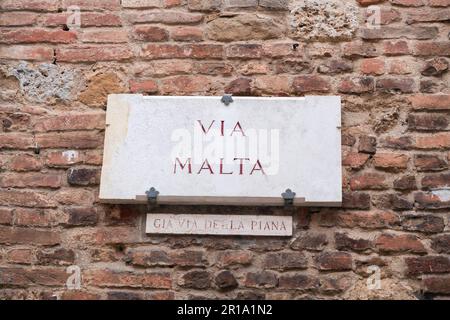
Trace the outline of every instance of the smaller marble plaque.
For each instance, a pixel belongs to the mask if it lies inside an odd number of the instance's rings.
[[[239,235],[266,236],[292,236],[292,216],[245,215],[215,215],[193,214],[169,214],[147,213],[146,233],[157,234],[184,234]]]

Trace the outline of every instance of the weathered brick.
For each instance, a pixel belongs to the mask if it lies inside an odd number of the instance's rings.
[[[352,269],[353,263],[352,257],[350,254],[343,252],[324,252],[315,257],[315,263],[318,269],[322,271],[343,271]]]
[[[204,76],[197,75],[195,76],[179,76],[171,78],[167,78],[162,81],[161,88],[162,93],[167,94],[193,93],[200,92],[207,92],[211,86],[211,81],[208,77]]]
[[[445,160],[444,160],[440,157],[436,155],[423,154],[419,154],[414,156],[414,164],[418,171],[439,171],[444,170],[448,168],[448,166]]]
[[[262,271],[258,272],[250,272],[246,274],[244,284],[245,282],[245,286],[249,287],[260,288],[274,288],[278,283],[278,279],[276,274],[272,272],[268,271]]]
[[[158,84],[154,80],[148,79],[150,80],[130,80],[129,84],[131,92],[136,93],[144,92],[147,93],[154,93],[158,91]]]
[[[120,9],[120,0],[98,0],[94,1],[88,0],[62,0],[61,5],[62,8],[66,9],[71,6],[76,6],[80,7],[80,9],[84,11],[97,10],[116,10]]]
[[[9,227],[0,226],[0,243],[5,244],[25,244],[48,245],[56,245],[61,242],[60,233],[55,231],[45,231],[27,228]]]
[[[439,253],[450,253],[450,234],[441,234],[432,238],[432,242],[431,246],[433,250]]]
[[[319,92],[328,92],[331,88],[330,81],[326,78],[314,75],[307,75],[295,77],[292,84],[294,92],[298,93]]]
[[[235,250],[237,251],[225,251],[218,254],[217,261],[218,265],[222,267],[229,267],[242,265],[244,266],[252,264],[253,256],[252,252],[240,250]]]
[[[221,271],[215,276],[214,281],[217,287],[223,290],[227,290],[232,289],[238,287],[238,283],[233,273],[227,270],[222,270],[224,271]]]
[[[384,73],[385,71],[385,63],[383,59],[377,58],[369,58],[371,59],[366,59],[362,60],[360,68],[361,72],[365,74],[372,75],[380,75]]]
[[[0,9],[5,10],[19,10],[42,11],[58,11],[58,1],[50,0],[31,0],[27,1],[19,0],[3,0],[0,4]]]
[[[408,42],[407,42],[403,40],[394,40],[392,41],[385,41],[384,44],[384,54],[389,56],[393,56],[404,55],[410,54],[410,50],[409,47]]]
[[[444,114],[430,114],[410,114],[408,117],[408,128],[411,130],[430,131],[439,130],[443,130],[447,128],[449,124],[448,117]]]
[[[440,133],[438,134],[419,136],[416,138],[416,142],[415,144],[416,148],[421,149],[443,149],[450,148],[450,133]]]
[[[450,41],[443,41],[423,42],[422,41],[416,43],[414,49],[414,54],[420,56],[450,56]]]
[[[376,248],[383,254],[400,253],[405,253],[405,252],[417,254],[421,254],[426,253],[426,249],[420,239],[413,235],[408,235],[404,234],[398,235],[385,233],[376,238],[375,243]]]
[[[117,27],[122,25],[121,19],[119,15],[111,13],[91,12],[83,12],[81,21],[81,27]],[[66,26],[69,17],[71,13],[54,13],[50,14],[46,14],[40,17],[40,21],[43,26],[53,27],[62,26]]]
[[[195,27],[186,26],[184,27],[178,27],[171,29],[170,34],[171,39],[175,40],[176,41],[184,41],[193,42],[202,41],[203,37],[203,32],[201,28]]]
[[[374,91],[375,87],[375,80],[371,77],[345,77],[340,83],[338,87],[338,91],[342,93],[352,94],[356,94],[369,93]]]
[[[418,192],[415,195],[415,201],[419,209],[445,209],[450,208],[450,200],[447,200],[444,196],[444,199],[441,199],[441,198],[437,192],[432,193]]]
[[[92,269],[84,271],[83,278],[86,283],[93,286],[104,287],[120,287],[143,288],[170,289],[172,286],[172,279],[169,273],[163,272],[145,272],[141,273],[122,271],[118,271],[107,269]]]
[[[169,38],[169,32],[165,29],[159,27],[148,25],[140,25],[134,27],[132,32],[133,38],[140,41],[153,42],[158,42],[167,41]]]
[[[328,243],[326,234],[322,233],[302,233],[299,237],[294,240],[290,245],[291,249],[296,250],[301,250],[322,251]]]
[[[376,152],[377,141],[375,136],[368,136],[364,135],[359,138],[359,144],[358,148],[359,152],[372,154]]]
[[[33,251],[30,249],[11,249],[13,250],[9,250],[6,254],[6,259],[9,263],[18,264],[26,264],[24,265],[31,264],[34,260]]]
[[[69,184],[72,185],[80,185],[84,186],[91,185],[95,185],[99,184],[100,180],[100,170],[96,168],[70,168],[67,173],[67,179]]]
[[[165,10],[163,11],[151,11],[139,10],[141,11],[131,12],[126,14],[125,16],[128,21],[132,23],[152,23],[175,24],[193,24],[201,22],[203,19],[203,14],[195,13],[188,13],[180,11]]]
[[[226,50],[226,56],[229,58],[250,59],[260,58],[262,54],[262,46],[259,44],[235,44],[228,46]]]
[[[72,265],[75,260],[75,253],[73,250],[61,248],[56,249],[50,249],[42,250],[38,251],[37,256],[37,263],[43,265]]]
[[[394,227],[400,223],[400,219],[398,215],[391,211],[387,211],[375,210],[373,211],[354,211],[340,212],[336,213],[337,225],[344,227],[350,228],[359,227],[366,229],[377,229],[389,227]]]
[[[62,43],[66,44],[75,42],[77,38],[77,34],[71,31],[57,30],[50,30],[38,28],[14,29],[10,29],[2,28],[0,31],[0,43],[14,44],[23,43]]]
[[[8,168],[13,171],[20,171],[18,172],[27,171],[39,171],[42,167],[43,164],[41,159],[37,156],[32,154],[24,153],[23,154],[19,154],[15,155],[11,158],[10,159],[8,164]]]
[[[31,208],[15,208],[15,225],[22,226],[32,226],[49,227],[55,224],[55,220],[54,213],[51,211],[44,210]]]
[[[386,181],[386,176],[376,173],[366,173],[350,178],[350,186],[352,190],[380,190],[387,189],[388,185]]]
[[[403,176],[395,180],[394,179],[393,185],[394,189],[399,190],[413,190],[417,189],[417,184],[415,176],[411,176],[407,175],[408,176]]]
[[[376,83],[376,87],[377,91],[388,93],[411,93],[415,91],[415,82],[413,78],[385,78],[381,79],[377,79]]]
[[[450,95],[441,94],[437,95],[428,95],[418,94],[420,95],[415,95],[410,98],[412,106],[415,110],[432,110],[430,111],[439,110],[450,110]]]
[[[0,208],[0,224],[7,225],[11,225],[13,221],[13,210],[8,208]]]
[[[439,294],[450,294],[450,277],[430,277],[422,280],[425,292],[427,292]]]
[[[443,256],[427,256],[423,257],[411,257],[404,259],[407,267],[407,274],[410,275],[428,274],[437,273],[445,273],[450,272],[450,258]]]
[[[443,173],[441,174],[434,174],[426,175],[422,178],[421,183],[423,189],[431,189],[442,188],[446,187],[450,185],[450,173]]]
[[[193,270],[183,274],[178,283],[181,287],[200,290],[209,288],[211,285],[211,276],[209,272],[208,271],[198,270]]]
[[[0,284],[6,286],[21,286],[26,287],[32,285],[57,286],[62,287],[66,285],[66,281],[69,276],[64,269],[50,268],[39,268],[31,269],[11,267],[0,268]]]
[[[232,94],[238,96],[247,96],[251,95],[252,91],[251,83],[251,79],[245,78],[239,78],[230,82],[225,88],[225,92],[229,94]]]
[[[276,253],[268,253],[264,258],[263,264],[264,268],[271,269],[281,270],[300,269],[307,269],[307,259],[305,255],[300,252],[278,252]]]
[[[94,208],[88,207],[71,207],[64,210],[68,217],[67,221],[65,223],[66,226],[83,226],[96,225],[99,218],[98,213]]]
[[[438,233],[444,231],[445,225],[444,220],[440,217],[431,215],[413,214],[407,214],[402,219],[402,229],[409,231],[414,231],[426,233]]]
[[[129,47],[125,45],[110,45],[106,46],[82,46],[65,48],[61,48],[56,50],[56,57],[58,61],[65,62],[86,62],[109,61],[120,61],[129,59],[133,57],[133,53]]]
[[[102,30],[84,30],[80,37],[81,41],[87,43],[123,43],[128,41],[128,34],[124,30],[117,28],[112,29]]]
[[[403,26],[399,27],[383,26],[379,28],[367,28],[361,30],[361,38],[366,40],[387,39],[395,39],[399,38],[414,39],[424,40],[436,38],[438,34],[438,27],[409,27]]]
[[[397,171],[406,169],[408,164],[409,158],[408,156],[403,154],[383,153],[378,153],[374,155],[373,161],[375,168],[380,169]]]
[[[343,166],[348,166],[354,169],[359,169],[363,167],[367,162],[369,158],[369,154],[359,153],[355,153],[349,153],[343,158],[342,163]]]
[[[103,137],[98,135],[98,133],[94,132],[74,132],[58,133],[44,133],[36,135],[36,141],[39,147],[44,148],[60,148],[83,149],[91,149],[101,147],[103,144]]]
[[[29,207],[53,207],[57,205],[53,200],[50,195],[33,191],[29,191],[9,190],[4,189],[0,191],[0,205],[9,205]]]
[[[285,76],[271,75],[263,76],[259,76],[255,78],[253,84],[256,91],[265,94],[281,95],[285,95],[290,92],[289,78]]]
[[[101,129],[105,129],[105,115],[102,113],[85,113],[81,114],[70,114],[48,117],[42,118],[36,121],[34,128],[37,132],[62,131],[69,130],[82,130]]]
[[[336,233],[335,236],[335,245],[337,250],[344,251],[365,251],[372,248],[372,241],[370,240],[365,239],[361,238],[356,238],[352,237],[345,233]]]
[[[365,193],[355,192],[350,193],[346,192],[343,193],[342,206],[343,208],[352,209],[369,209],[370,207],[370,195]]]
[[[35,24],[38,16],[38,14],[29,12],[10,12],[6,13],[1,13],[0,16],[0,26],[24,26],[31,25]]]
[[[279,287],[283,289],[304,290],[311,290],[319,288],[319,280],[315,277],[311,276],[307,274],[299,274],[295,273],[293,274],[284,274],[280,277],[279,282]]]

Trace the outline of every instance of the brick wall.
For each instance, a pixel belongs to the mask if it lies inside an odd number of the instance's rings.
[[[438,298],[450,295],[450,170],[450,97],[448,72],[450,0],[388,0],[329,1],[307,0],[303,4],[280,0],[0,0],[0,129],[0,298],[130,299],[239,298],[295,299],[304,298]],[[97,198],[102,156],[106,95],[119,92],[135,92],[164,95],[220,95],[226,92],[237,95],[300,96],[308,94],[341,95],[343,100],[343,208],[301,208],[294,213],[295,227],[293,238],[276,238],[188,236],[148,236],[143,232],[145,207],[98,204]],[[277,214],[280,207],[160,207],[161,212]],[[79,265],[83,278],[80,291],[66,289],[67,266]],[[379,266],[382,275],[381,290],[369,290],[366,284],[372,266]],[[379,5],[381,29],[366,26],[365,19],[373,16],[367,5]],[[70,5],[81,7],[81,29],[67,23],[67,18],[77,12]],[[320,28],[316,23],[320,17],[325,19]]]

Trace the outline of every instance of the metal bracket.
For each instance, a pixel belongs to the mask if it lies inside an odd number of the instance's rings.
[[[157,198],[159,194],[159,190],[158,192],[154,187],[152,187],[147,191],[145,193],[147,196],[147,198],[149,209],[152,207],[156,206],[157,202]]]
[[[285,207],[289,207],[293,206],[294,200],[296,194],[294,191],[293,193],[291,189],[286,189],[286,191],[285,192],[281,194],[283,199],[284,199],[284,203]]]
[[[224,94],[221,99],[221,102],[225,104],[227,106],[234,101],[233,100],[233,99],[231,94]]]

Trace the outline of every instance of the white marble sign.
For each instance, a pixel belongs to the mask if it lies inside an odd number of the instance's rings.
[[[339,206],[341,202],[341,108],[340,97],[335,96],[279,97],[233,97],[233,102],[227,105],[221,102],[221,97],[201,96],[147,96],[127,94],[115,94],[108,97],[104,154],[99,198],[102,202],[123,203],[146,202],[145,192],[153,186],[159,193],[157,202],[164,204],[283,205],[282,193],[289,189],[296,193],[293,205]]]
[[[201,234],[224,235],[242,235],[265,236],[292,236],[292,216],[243,215],[219,215],[197,214],[163,214],[147,213],[146,233],[157,234]]]

